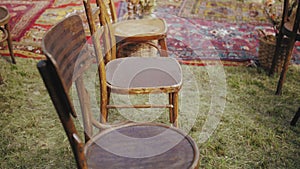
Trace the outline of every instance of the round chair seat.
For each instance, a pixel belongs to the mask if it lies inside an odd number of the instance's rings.
[[[161,124],[145,123],[131,123],[120,127],[104,131],[92,139],[86,144],[85,151],[89,168],[118,169],[122,168],[139,169],[169,168],[176,169],[185,169],[198,167],[199,155],[199,151],[196,144],[188,135],[184,134],[181,130]]]
[[[142,38],[155,36],[159,37],[160,36],[164,37],[167,32],[167,28],[166,24],[164,20],[159,18],[153,18],[149,19],[129,20],[118,22],[113,25],[115,33],[115,36],[120,39],[127,38],[133,38],[138,39],[138,36]]]

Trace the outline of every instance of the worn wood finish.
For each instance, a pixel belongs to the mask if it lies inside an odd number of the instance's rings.
[[[0,43],[6,40],[8,45],[9,50],[12,61],[12,63],[16,64],[16,62],[13,51],[12,43],[12,39],[11,37],[9,24],[10,16],[9,12],[6,7],[2,6],[0,6],[0,31],[2,31],[3,32],[5,36],[0,40]]]
[[[289,11],[288,11],[290,0],[284,0],[284,6],[283,10],[282,19],[279,32],[277,36],[276,47],[276,49],[273,58],[272,65],[270,70],[269,75],[273,75],[274,73],[276,63],[277,59],[278,58],[280,53],[281,47],[280,47],[283,42],[283,38],[286,37],[288,38],[287,53],[286,53],[284,62],[283,66],[277,86],[276,93],[274,94],[279,95],[282,93],[283,82],[284,83],[286,77],[286,73],[288,69],[292,55],[293,50],[295,42],[300,40],[299,28],[300,18],[300,9],[299,5],[298,6],[296,10],[296,15],[294,19],[294,20],[289,19],[288,16]],[[299,4],[299,1],[300,0],[297,0],[297,3]]]
[[[130,57],[126,58],[119,58],[111,61],[106,64],[105,74],[104,69],[102,75],[106,78],[101,77],[103,82],[105,79],[107,83],[101,88],[104,89],[108,87],[110,92],[121,94],[129,95],[134,94],[144,94],[167,93],[169,96],[169,104],[164,105],[108,105],[109,98],[105,99],[101,105],[103,109],[116,108],[127,108],[131,107],[138,108],[157,108],[164,107],[169,108],[170,120],[174,126],[178,126],[178,111],[179,113],[178,104],[178,94],[182,86],[182,71],[178,61],[172,58],[164,57],[152,57],[148,58],[134,57]],[[107,110],[103,116],[107,118]]]
[[[88,21],[90,27],[94,27],[96,23],[97,19],[89,16],[93,16],[93,13],[102,13],[102,15],[108,15],[104,17],[110,18],[110,24],[112,24],[114,34],[115,34],[118,45],[117,54],[121,53],[119,52],[125,45],[139,43],[145,43],[155,47],[160,52],[161,56],[168,57],[168,51],[166,43],[167,31],[167,24],[163,19],[159,18],[146,19],[130,20],[117,21],[117,16],[113,0],[96,0],[97,7],[92,9],[90,4],[90,0],[83,0],[85,5],[90,7],[85,7]],[[102,26],[108,23],[102,21],[99,16],[100,21],[99,21]],[[157,39],[159,46],[151,42]],[[91,34],[95,33],[91,29]],[[102,11],[100,11],[102,5]],[[119,54],[117,57],[121,57]]]
[[[92,97],[94,97],[85,83],[89,81],[85,76],[89,74],[88,71],[90,67],[97,66],[102,67],[99,71],[100,75],[105,75],[105,69],[104,60],[99,60],[86,42],[84,30],[81,18],[76,14],[65,19],[57,24],[47,32],[42,41],[42,49],[45,54],[47,59],[39,62],[37,66],[65,131],[73,151],[76,162],[79,169],[96,168],[110,169],[119,168],[171,168],[175,169],[198,168],[199,162],[199,151],[195,142],[187,135],[179,129],[162,124],[150,123],[125,123],[113,126],[101,123],[96,118],[92,106]],[[82,142],[80,136],[73,121],[81,112],[83,118],[84,134],[86,143]],[[74,98],[78,98],[79,104],[79,109],[75,109]],[[70,93],[71,86],[76,85],[76,92]],[[99,31],[99,36],[104,37],[105,31]],[[101,132],[92,133],[96,128]],[[177,98],[176,94],[171,98]],[[106,80],[103,86],[106,87]],[[95,44],[100,46],[100,43]],[[81,111],[77,113],[74,111]]]

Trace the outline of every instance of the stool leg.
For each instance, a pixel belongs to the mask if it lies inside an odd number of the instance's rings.
[[[178,101],[179,97],[178,92],[174,92],[172,96],[173,102],[173,121],[174,121],[173,125],[174,127],[178,127],[178,116],[179,108]]]
[[[14,56],[12,45],[12,41],[10,33],[9,25],[7,23],[5,26],[6,31],[7,29],[8,36],[7,40],[8,46],[12,61],[13,64],[17,64],[16,63]]]

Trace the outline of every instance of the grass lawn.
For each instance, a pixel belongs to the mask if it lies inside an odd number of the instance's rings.
[[[278,76],[268,77],[264,71],[251,67],[224,67],[226,82],[224,90],[226,94],[222,100],[226,101],[223,113],[218,115],[219,121],[217,127],[207,141],[201,142],[201,133],[209,115],[207,110],[216,108],[209,105],[216,99],[211,94],[221,92],[212,87],[213,82],[209,79],[206,68],[182,65],[185,72],[192,72],[198,87],[196,98],[193,89],[185,89],[181,97],[180,122],[183,129],[188,121],[195,120],[192,126],[188,131],[198,144],[200,151],[200,158],[201,168],[296,168],[300,168],[300,120],[297,127],[291,127],[289,123],[300,104],[300,81],[299,77],[300,67],[294,65],[290,67],[284,87],[282,96],[274,96]],[[38,72],[36,68],[37,60],[17,58],[17,65],[13,65],[7,62],[4,57],[0,57],[0,72],[5,82],[0,87],[0,169],[23,168],[63,168],[75,168],[75,163],[69,144],[51,101]],[[197,118],[189,115],[189,104],[198,106],[196,112]],[[189,75],[185,74],[185,84],[189,84]]]

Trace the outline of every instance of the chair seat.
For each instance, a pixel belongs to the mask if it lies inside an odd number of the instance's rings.
[[[146,169],[165,168],[166,167],[174,169],[179,169],[196,168],[198,164],[199,151],[194,141],[180,130],[163,124],[145,123],[131,123],[127,125],[105,131],[96,136],[86,144],[85,151],[89,168],[120,169],[120,168],[141,169],[141,168]]]
[[[166,24],[164,20],[159,18],[153,18],[149,19],[129,20],[119,22],[114,24],[114,31],[116,38],[128,38],[132,37],[138,40],[139,37],[144,37],[142,38],[148,37],[152,37],[165,36],[167,32],[167,28]],[[144,39],[139,39],[142,40],[146,40]]]
[[[141,90],[147,88],[151,90],[151,88],[161,90],[165,90],[169,89],[171,91],[178,90],[182,84],[182,72],[181,68],[179,64],[175,59],[166,57],[148,57],[144,58],[138,57],[129,57],[125,58],[121,58],[110,61],[106,66],[106,79],[108,84],[113,90],[117,88],[120,90],[124,90],[127,91],[129,87],[131,91],[137,90]]]

